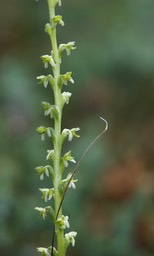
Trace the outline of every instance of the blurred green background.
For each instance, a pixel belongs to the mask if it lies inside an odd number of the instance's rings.
[[[69,250],[68,256],[154,256],[154,145],[153,141],[154,119],[154,0],[80,0],[76,1],[65,0],[62,7],[57,12],[63,16],[66,26],[58,29],[60,43],[65,43],[76,40],[77,48],[68,59],[65,55],[61,72],[72,71],[76,84],[67,88],[73,93],[70,104],[64,109],[63,128],[81,127],[81,138],[65,145],[69,149],[73,148],[73,153],[77,161],[90,142],[102,129],[103,123],[98,119],[101,115],[109,121],[109,130],[90,151],[83,161],[78,171],[77,177],[79,181],[76,191],[69,192],[65,202],[64,213],[70,215],[71,230],[77,230],[78,234],[75,248]],[[1,0],[0,17],[0,138],[0,256],[17,256],[38,255],[35,247],[51,245],[51,222],[43,221],[34,210],[34,206],[44,206],[38,188],[49,185],[47,179],[42,184],[34,168],[45,163],[46,151],[51,147],[49,141],[41,142],[39,137],[34,130],[40,125],[48,125],[51,121],[43,117],[43,112],[40,102],[44,100],[52,100],[51,91],[47,91],[37,84],[35,77],[44,73],[40,59],[40,55],[49,53],[50,47],[48,36],[44,31],[44,26],[48,20],[48,14],[46,1],[24,0]]]

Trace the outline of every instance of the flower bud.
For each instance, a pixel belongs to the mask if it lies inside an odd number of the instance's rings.
[[[61,15],[58,15],[54,16],[51,20],[51,27],[52,29],[56,27],[58,23],[59,24],[61,24],[59,25],[64,26],[65,25],[62,19],[62,16]]]

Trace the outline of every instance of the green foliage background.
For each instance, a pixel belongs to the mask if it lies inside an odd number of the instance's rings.
[[[153,202],[154,194],[154,150],[153,141],[154,119],[154,25],[154,0],[80,0],[76,1],[65,0],[62,8],[57,11],[62,15],[66,25],[63,29],[59,28],[59,42],[64,43],[75,40],[77,44],[77,49],[69,58],[65,56],[63,71],[73,71],[73,77],[76,83],[69,89],[74,93],[70,104],[65,110],[63,128],[81,126],[81,139],[66,145],[69,149],[73,147],[74,156],[78,159],[88,144],[102,128],[102,124],[97,117],[102,116],[109,121],[109,129],[105,136],[93,147],[80,166],[77,176],[79,180],[77,191],[69,192],[65,204],[65,212],[70,215],[72,230],[78,230],[78,235],[76,247],[69,251],[69,255],[92,256],[154,256],[154,206]],[[49,92],[37,85],[35,77],[44,72],[40,61],[39,56],[48,53],[50,47],[48,38],[43,29],[48,17],[46,1],[16,0],[2,0],[0,11],[0,151],[0,255],[5,256],[9,255],[18,256],[37,255],[35,247],[51,245],[51,222],[41,220],[33,207],[43,205],[38,189],[42,185],[37,175],[33,169],[45,162],[46,149],[50,148],[49,141],[42,143],[35,131],[36,126],[50,122],[44,118],[40,101],[53,99]],[[47,179],[43,182],[47,184]]]

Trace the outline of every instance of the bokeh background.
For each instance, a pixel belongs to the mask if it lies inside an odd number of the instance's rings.
[[[72,149],[74,155],[77,160],[91,141],[103,128],[103,123],[98,119],[101,115],[109,121],[109,131],[93,147],[80,165],[77,176],[79,180],[77,190],[69,192],[65,202],[64,212],[70,216],[71,230],[77,230],[78,234],[75,248],[69,250],[68,256],[154,256],[154,250],[154,117],[154,0],[80,0],[76,1],[65,0],[62,8],[58,9],[58,14],[62,14],[66,27],[58,29],[60,43],[65,43],[76,40],[77,48],[70,57],[64,57],[62,69],[63,72],[72,70],[76,83],[68,88],[73,94],[70,104],[64,109],[63,128],[81,127],[81,138],[65,145],[67,149]],[[44,31],[44,26],[48,20],[48,14],[46,1],[24,0],[1,0],[0,17],[0,178],[0,256],[23,256],[38,255],[35,247],[51,245],[51,223],[40,218],[34,207],[44,205],[37,188],[49,185],[46,179],[42,185],[34,168],[45,163],[46,151],[50,146],[49,141],[41,142],[39,137],[35,130],[39,125],[47,125],[51,121],[43,117],[43,112],[40,101],[52,99],[50,92],[37,85],[35,77],[44,73],[39,56],[49,53],[50,47],[48,36]]]

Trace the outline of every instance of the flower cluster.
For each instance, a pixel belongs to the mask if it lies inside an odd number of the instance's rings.
[[[45,54],[40,57],[45,69],[51,69],[51,74],[44,74],[37,77],[38,84],[43,85],[44,88],[51,89],[53,92],[53,102],[42,101],[42,104],[45,116],[51,118],[52,125],[48,127],[43,125],[40,126],[36,129],[42,140],[46,138],[50,138],[52,145],[52,149],[47,150],[46,160],[52,164],[43,166],[39,166],[35,168],[41,180],[42,180],[46,177],[52,179],[52,188],[38,188],[45,203],[49,203],[50,202],[53,207],[49,206],[43,207],[35,207],[44,221],[47,217],[51,218],[55,226],[57,241],[61,241],[61,244],[57,243],[57,248],[54,247],[54,240],[52,246],[47,248],[39,247],[37,249],[41,256],[52,256],[65,255],[67,247],[70,245],[74,246],[77,233],[74,230],[66,234],[64,230],[70,228],[69,217],[63,215],[62,202],[64,196],[64,192],[68,187],[75,189],[76,185],[77,179],[73,179],[72,173],[66,174],[63,179],[63,173],[70,163],[77,163],[71,153],[71,149],[62,155],[63,145],[66,139],[70,142],[74,137],[79,138],[78,132],[80,129],[79,127],[70,129],[66,128],[62,130],[62,115],[64,106],[69,103],[72,93],[62,89],[70,83],[74,84],[71,71],[61,74],[60,71],[60,67],[62,62],[63,52],[65,52],[69,56],[76,48],[74,40],[65,44],[62,43],[58,45],[56,36],[57,30],[57,26],[64,26],[64,22],[61,15],[55,15],[55,11],[56,5],[62,6],[61,0],[48,0],[50,20],[45,26],[45,32],[49,35],[52,49],[49,54]]]

